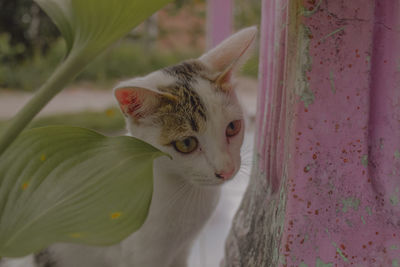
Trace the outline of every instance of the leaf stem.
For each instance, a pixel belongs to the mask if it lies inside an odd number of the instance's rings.
[[[85,68],[87,61],[83,62],[84,56],[80,57],[80,50],[70,54],[68,56],[61,64],[51,76],[42,86],[30,100],[8,123],[5,129],[0,136],[0,156],[7,148],[18,136],[21,132],[30,122],[43,108],[50,100],[64,88],[64,86],[72,80]]]

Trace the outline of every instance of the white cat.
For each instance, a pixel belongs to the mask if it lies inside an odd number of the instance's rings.
[[[240,149],[243,141],[244,131],[243,115],[235,93],[234,72],[246,61],[255,42],[257,30],[254,26],[238,32],[198,59],[192,60],[154,72],[142,78],[136,78],[120,83],[113,91],[126,119],[128,132],[133,136],[149,143],[172,156],[172,160],[166,157],[158,158],[154,164],[154,191],[148,217],[141,228],[119,244],[109,247],[94,247],[72,244],[55,244],[37,255],[33,255],[20,259],[3,261],[0,267],[32,267],[187,267],[187,260],[193,241],[216,207],[220,194],[220,185],[234,176],[241,166]]]

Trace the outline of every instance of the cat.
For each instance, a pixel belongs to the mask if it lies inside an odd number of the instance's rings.
[[[220,196],[220,185],[229,180],[237,173],[241,165],[240,150],[244,135],[244,123],[242,111],[235,93],[235,73],[248,58],[255,43],[257,32],[256,26],[241,30],[227,39],[219,45],[197,59],[188,60],[176,65],[156,71],[146,76],[121,82],[114,90],[115,97],[125,118],[129,135],[147,142],[170,155],[172,159],[165,157],[154,160],[154,191],[148,217],[141,228],[117,245],[106,247],[94,247],[72,244],[55,244],[40,253],[20,259],[2,261],[1,267],[186,267],[191,246],[195,238],[213,212]]]

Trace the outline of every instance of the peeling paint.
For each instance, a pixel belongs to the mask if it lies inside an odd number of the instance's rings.
[[[311,168],[310,165],[306,165],[304,168],[304,172],[309,172]]]
[[[398,250],[399,248],[397,245],[393,245],[389,248],[392,250]]]
[[[314,100],[315,100],[315,96],[313,92],[307,87],[302,93],[301,96],[301,101],[304,102],[305,107],[308,108],[309,106],[309,105],[313,104]]]
[[[352,224],[351,220],[347,219],[345,220],[346,224],[350,227],[353,227],[353,222]]]
[[[336,248],[336,250],[343,260],[343,261],[348,262],[348,259],[344,256],[342,251],[341,250],[334,241],[333,243],[332,241],[332,245]]]
[[[381,150],[384,149],[384,143],[383,138],[380,138],[379,142],[379,146]]]
[[[399,201],[399,187],[396,187],[393,194],[390,196],[390,200],[391,204],[395,206],[398,205]]]
[[[242,266],[295,266],[306,267],[361,266],[374,265],[391,266],[394,258],[400,263],[400,250],[390,249],[394,243],[400,247],[396,216],[392,219],[400,205],[400,192],[392,202],[398,202],[397,207],[392,207],[390,197],[398,183],[400,157],[399,132],[397,111],[398,99],[393,97],[393,90],[399,87],[397,76],[391,72],[399,55],[390,58],[391,48],[398,47],[400,40],[392,38],[374,38],[376,31],[386,37],[389,32],[376,26],[376,22],[385,21],[389,4],[375,5],[364,5],[360,2],[348,1],[274,1],[263,0],[266,15],[272,13],[278,22],[274,24],[263,24],[263,50],[262,95],[266,100],[260,99],[263,108],[259,120],[258,139],[266,145],[261,147],[266,155],[259,165],[264,167],[265,176],[258,175],[250,190],[257,189],[257,195],[248,190],[246,202],[241,209],[249,214],[249,225],[257,226],[256,215],[265,214],[268,224],[263,224],[266,235],[242,237],[245,242],[240,247]],[[278,177],[278,186],[272,195],[269,180]],[[287,167],[290,179],[280,181],[282,169]],[[279,188],[285,188],[287,194],[282,199],[278,196]],[[247,244],[256,244],[257,248],[248,254]],[[306,8],[313,17],[305,18],[302,12]],[[397,17],[390,12],[388,18],[397,23]],[[258,248],[264,248],[267,253],[256,253]],[[281,217],[285,218],[284,229],[279,222]],[[269,198],[256,198],[265,192]],[[253,238],[260,239],[259,243],[251,243]],[[275,172],[267,172],[269,164]],[[271,163],[267,157],[278,159]],[[236,227],[232,231],[234,235],[240,227]],[[275,135],[270,139],[269,130]],[[310,233],[308,238],[303,238],[306,233]],[[272,206],[270,199],[276,199]],[[396,123],[389,124],[394,118]]]
[[[322,42],[324,41],[331,36],[339,32],[344,30],[344,27],[340,27],[342,28],[339,28],[328,34],[321,38],[319,41]]]
[[[368,166],[368,155],[362,155],[361,160],[361,164],[366,167]]]
[[[393,206],[397,206],[399,202],[399,199],[397,195],[396,194],[392,194],[390,197],[390,201]]]
[[[331,91],[334,93],[332,94],[336,94],[336,89],[335,87],[333,74],[332,69],[329,74],[329,78],[331,87]]]
[[[285,257],[281,257],[280,256],[279,261],[282,265],[286,265],[287,264],[286,259]]]
[[[317,258],[316,261],[315,267],[332,267],[333,265],[333,263],[325,263],[319,258]]]
[[[373,215],[372,214],[372,211],[370,207],[368,206],[365,207],[365,208],[369,216]]]
[[[345,214],[349,209],[349,208],[353,208],[354,211],[357,211],[359,207],[360,201],[361,200],[351,197],[350,197],[343,200],[342,201],[343,206],[342,210]]]
[[[320,0],[316,6],[311,10],[307,10],[303,8],[302,15],[305,17],[309,17],[316,13],[318,11],[321,4],[322,0]]]
[[[310,105],[314,103],[315,97],[314,92],[310,89],[309,82],[307,76],[307,72],[311,71],[312,61],[309,51],[310,39],[307,37],[311,35],[311,31],[303,25],[299,25],[299,32],[298,34],[299,38],[298,50],[296,53],[296,59],[297,65],[295,77],[296,93],[298,95],[302,98],[301,99],[307,109]]]

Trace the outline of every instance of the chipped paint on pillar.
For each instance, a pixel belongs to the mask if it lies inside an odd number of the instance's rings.
[[[333,265],[333,263],[327,263],[323,262],[320,258],[317,258],[315,264],[316,267],[332,267]]]
[[[263,17],[261,31],[260,84],[257,119],[256,144],[256,158],[249,185],[235,219],[227,241],[225,266],[315,266],[319,267],[338,266],[399,266],[400,249],[400,48],[400,0],[365,1],[361,0],[263,0]]]
[[[286,51],[282,83],[280,98],[267,99],[267,110],[272,114],[278,109],[280,115],[268,117],[279,130],[262,133],[272,134],[269,138],[275,141],[282,154],[271,154],[271,148],[264,154],[264,159],[277,156],[275,166],[263,165],[267,174],[278,165],[287,167],[287,181],[283,182],[281,173],[275,171],[277,182],[267,175],[272,187],[278,192],[285,187],[284,226],[280,249],[281,266],[393,266],[397,264],[399,251],[390,248],[400,246],[400,137],[400,15],[400,1],[386,0],[381,1],[309,0],[305,1],[289,1],[287,8],[287,33],[285,41],[279,45]]]

